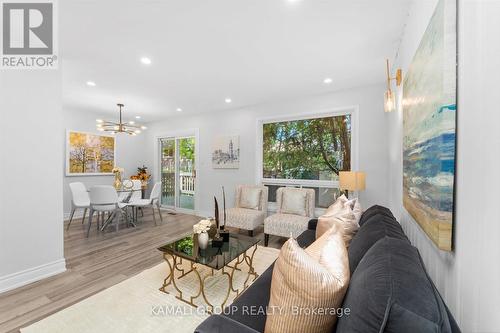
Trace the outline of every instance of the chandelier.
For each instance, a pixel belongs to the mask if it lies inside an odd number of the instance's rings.
[[[119,122],[106,121],[101,119],[97,119],[96,122],[97,130],[102,131],[110,132],[112,134],[121,133],[125,133],[131,135],[136,135],[141,133],[141,130],[145,130],[146,127],[135,123],[134,121],[130,121],[125,123],[122,120],[122,109],[124,106],[124,104],[118,103],[117,105],[119,108]]]

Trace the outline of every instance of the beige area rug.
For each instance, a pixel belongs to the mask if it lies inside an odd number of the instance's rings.
[[[206,307],[195,308],[175,298],[174,288],[171,284],[167,289],[170,293],[166,294],[158,290],[169,271],[167,263],[162,263],[137,275],[56,313],[28,327],[21,329],[21,333],[70,333],[78,333],[129,332],[133,333],[146,332],[150,333],[161,332],[192,332],[209,315],[204,311]],[[228,278],[215,271],[215,277],[207,279],[207,298],[214,304],[220,304],[226,295]],[[254,266],[257,273],[261,275],[276,259],[280,250],[259,246],[254,257]],[[197,279],[194,273],[190,273],[179,280],[178,286],[183,292],[184,298],[197,293],[198,289]],[[242,286],[248,274],[247,265],[241,264],[242,272],[235,271],[234,282],[236,286]],[[235,293],[231,293],[228,304],[235,298]],[[196,303],[203,304],[203,300],[201,296]],[[210,269],[203,268],[202,272],[206,274]],[[189,268],[188,262],[184,261],[184,267]]]

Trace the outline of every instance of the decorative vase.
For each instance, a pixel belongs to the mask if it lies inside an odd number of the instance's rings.
[[[216,236],[217,232],[217,228],[214,219],[210,219],[212,223],[209,230],[207,231],[209,238],[209,239],[213,239]]]
[[[208,244],[209,237],[207,232],[203,232],[199,234],[198,235],[198,244],[200,249],[204,250],[207,248]]]
[[[114,185],[115,189],[119,190],[122,186],[122,177],[121,172],[115,172],[115,176]]]

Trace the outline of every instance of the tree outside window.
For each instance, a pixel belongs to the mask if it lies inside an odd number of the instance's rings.
[[[351,170],[351,114],[346,115],[268,123],[263,124],[263,179],[289,179],[338,181],[339,171]]]

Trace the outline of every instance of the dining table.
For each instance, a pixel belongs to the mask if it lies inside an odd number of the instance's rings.
[[[123,202],[127,202],[128,203],[132,195],[132,193],[137,192],[141,192],[142,194],[142,189],[135,189],[127,187],[123,187],[123,186],[119,188],[115,188],[115,189],[119,195],[122,193],[128,193],[127,197],[124,199],[119,201]],[[90,187],[88,190],[87,188],[87,192],[90,192]]]

